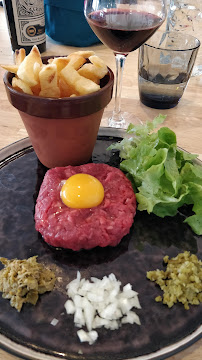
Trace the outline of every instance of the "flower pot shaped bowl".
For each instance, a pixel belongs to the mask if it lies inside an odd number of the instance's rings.
[[[114,78],[113,72],[108,68],[108,73],[101,81],[101,89],[93,93],[81,96],[62,98],[48,98],[25,94],[14,89],[11,84],[14,73],[6,72],[4,76],[4,82],[8,98],[11,104],[18,110],[38,158],[42,164],[49,168],[60,166],[74,165],[78,165],[86,163],[91,159],[92,153],[95,145],[100,124],[104,110],[110,101],[112,97]],[[47,63],[49,57],[44,57],[42,63]]]

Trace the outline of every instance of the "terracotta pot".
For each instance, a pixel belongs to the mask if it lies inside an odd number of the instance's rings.
[[[8,98],[10,102],[19,112],[29,136],[34,149],[38,157],[42,164],[49,168],[58,166],[79,165],[87,162],[90,160],[95,144],[102,116],[105,108],[111,100],[113,88],[114,76],[112,71],[108,68],[108,73],[101,82],[101,89],[88,95],[68,98],[47,98],[21,93],[12,88],[11,83],[13,75],[9,72],[5,73],[4,80]],[[42,62],[47,63],[48,57],[45,57]]]

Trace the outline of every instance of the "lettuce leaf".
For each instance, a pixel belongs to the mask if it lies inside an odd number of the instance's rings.
[[[196,164],[192,161],[197,158],[197,155],[188,153],[177,147],[177,142],[176,135],[172,130],[167,127],[162,127],[155,133],[154,129],[165,121],[165,116],[160,114],[152,122],[147,121],[144,125],[137,125],[129,124],[127,131],[127,136],[120,142],[111,145],[108,149],[118,149],[121,158],[120,169],[125,172],[127,177],[131,180],[136,196],[138,204],[138,210],[143,211],[152,212],[160,217],[171,216],[175,216],[179,208],[184,204],[193,205],[192,209],[194,214],[186,219],[185,221],[197,235],[202,235],[202,166]]]

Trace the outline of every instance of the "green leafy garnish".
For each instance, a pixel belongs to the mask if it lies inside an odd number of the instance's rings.
[[[119,156],[122,160],[120,164],[120,169],[126,173],[127,177],[131,180],[136,196],[138,204],[138,210],[142,211],[145,210],[149,213],[153,213],[160,217],[171,216],[175,216],[179,208],[184,204],[193,205],[192,209],[194,214],[186,218],[185,222],[189,224],[194,232],[198,235],[202,235],[202,167],[192,161],[198,156],[185,152],[177,147],[176,135],[172,130],[167,127],[162,127],[156,132],[153,131],[156,127],[164,122],[165,116],[159,115],[151,122],[147,121],[144,125],[136,125],[130,124],[127,130],[127,137],[120,142],[111,145],[108,149],[118,149],[120,152]]]

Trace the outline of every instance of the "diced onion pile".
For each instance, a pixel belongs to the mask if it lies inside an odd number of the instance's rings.
[[[66,310],[67,314],[74,314],[74,320],[75,326],[81,328],[86,327],[87,331],[80,329],[77,333],[81,342],[87,342],[91,345],[98,339],[98,333],[94,330],[103,326],[107,329],[114,330],[127,323],[140,325],[140,321],[139,317],[132,309],[134,308],[141,309],[138,297],[138,293],[133,290],[131,284],[125,285],[121,291],[121,282],[117,280],[113,273],[108,276],[104,276],[102,280],[94,277],[91,277],[90,281],[85,279],[86,278],[81,279],[81,274],[77,271],[77,278],[70,282],[67,286],[67,294],[71,299],[67,300],[64,306]]]

